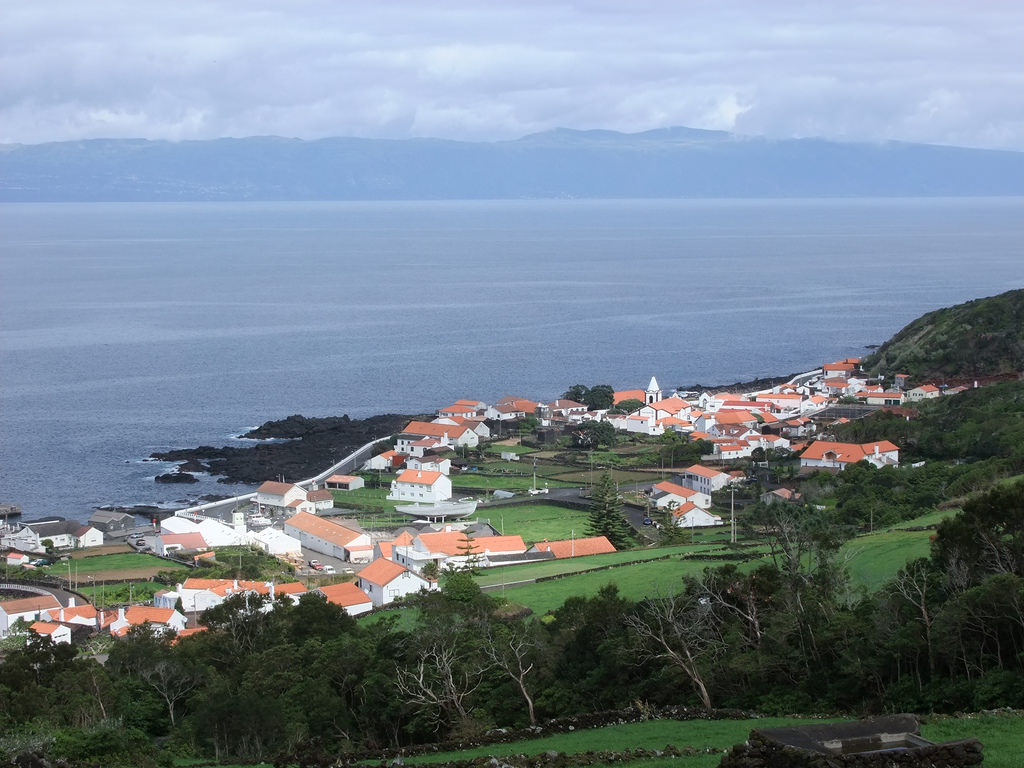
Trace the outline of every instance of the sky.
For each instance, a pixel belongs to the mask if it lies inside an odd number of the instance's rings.
[[[852,0],[845,2],[782,0],[291,0],[0,0],[0,143],[36,143],[94,138],[202,139],[270,135],[311,139],[334,136],[402,139],[428,137],[475,141],[507,140],[555,128],[606,129],[630,133],[671,126],[717,129],[772,138],[818,137],[852,141],[896,140],[1024,151],[1024,3],[1019,0]]]

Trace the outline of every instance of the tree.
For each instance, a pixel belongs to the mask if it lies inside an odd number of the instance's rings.
[[[633,537],[632,530],[623,516],[621,499],[618,490],[610,472],[604,472],[594,487],[592,493],[588,519],[587,533],[591,536],[605,536],[617,549],[628,545]]]
[[[586,394],[585,399],[581,401],[587,405],[590,410],[606,410],[611,408],[614,403],[614,390],[612,386],[605,384],[593,386]]]
[[[580,384],[576,384],[572,386],[562,394],[562,399],[570,400],[581,403],[585,403],[590,390],[587,386]]]
[[[610,423],[603,421],[587,421],[579,426],[573,433],[573,443],[576,448],[586,450],[593,450],[602,445],[609,446],[614,446],[617,441],[617,436],[614,428]]]
[[[509,678],[517,687],[526,704],[529,721],[531,726],[536,724],[534,698],[526,683],[527,676],[534,670],[538,643],[530,631],[532,625],[525,625],[515,622],[493,622],[489,625],[486,639],[485,652],[492,664]]]
[[[642,401],[635,398],[630,398],[615,404],[611,411],[615,413],[632,413],[644,407],[645,403]]]
[[[711,698],[705,679],[704,663],[716,657],[725,650],[719,631],[719,622],[710,604],[691,590],[673,595],[649,600],[641,604],[636,612],[626,618],[627,625],[634,630],[640,642],[640,654],[647,659],[664,661],[681,671],[693,685],[705,710],[713,708]]]

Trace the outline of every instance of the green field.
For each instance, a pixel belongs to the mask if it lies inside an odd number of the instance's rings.
[[[751,720],[696,720],[690,721],[656,720],[562,733],[536,739],[475,748],[457,752],[432,753],[428,755],[405,757],[405,763],[411,765],[427,765],[455,760],[467,760],[479,757],[514,755],[537,755],[550,750],[567,754],[607,750],[617,751],[637,747],[660,749],[669,744],[677,748],[691,747],[705,753],[671,759],[672,764],[688,768],[712,768],[718,765],[725,750],[744,741],[752,729],[777,727],[830,720],[807,718],[762,718]],[[975,737],[984,745],[984,768],[1020,768],[1024,763],[1021,757],[1021,745],[1024,740],[1024,715],[1018,711],[929,719],[922,723],[921,732],[925,738],[938,742]],[[661,765],[667,760],[654,758],[621,763],[628,766]]]
[[[858,537],[847,542],[842,546],[842,551],[850,557],[847,567],[851,583],[854,587],[863,586],[870,592],[876,591],[882,584],[895,576],[899,569],[909,561],[929,555],[930,537],[934,531],[911,531],[891,530]]]
[[[150,554],[132,552],[82,557],[66,562],[60,562],[39,571],[61,578],[67,578],[69,563],[72,579],[80,581],[91,575],[120,571],[132,571],[146,569],[169,570],[188,570],[186,566],[173,563]]]
[[[568,539],[574,535],[580,536],[586,528],[588,517],[586,509],[571,509],[543,503],[501,506],[493,509],[480,508],[476,516],[481,519],[488,519],[490,524],[506,535],[521,535],[527,543],[533,543],[538,541]]]

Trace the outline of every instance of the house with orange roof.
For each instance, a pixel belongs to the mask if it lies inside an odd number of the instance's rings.
[[[364,463],[362,468],[365,470],[380,471],[390,471],[399,467],[404,463],[405,459],[403,455],[392,449],[392,450],[385,451],[372,457]]]
[[[732,461],[751,456],[754,447],[751,443],[745,440],[738,441],[714,442],[713,455],[716,461]]]
[[[134,627],[149,624],[159,632],[171,633],[176,634],[185,628],[188,619],[181,613],[171,608],[161,608],[137,605],[133,605],[126,608],[119,608],[116,619],[109,624],[109,633],[117,637],[123,637]]]
[[[691,503],[686,503],[679,507],[671,510],[675,527],[690,528],[718,526],[723,524],[722,518],[707,511]]]
[[[429,591],[438,589],[437,583],[423,577],[399,563],[384,559],[379,559],[372,562],[360,571],[357,577],[358,588],[367,594],[374,606],[386,605],[399,598],[422,591]]]
[[[21,598],[9,599],[0,601],[0,638],[7,637],[13,626],[19,619],[30,623],[39,620],[43,612],[60,608],[62,604],[51,594]]]
[[[546,541],[534,543],[526,553],[549,553],[558,559],[586,556],[600,554],[612,553],[617,551],[610,541],[604,536],[574,538],[567,540]]]
[[[466,446],[473,448],[479,443],[479,436],[469,427],[418,421],[411,421],[396,438],[396,450],[400,453],[408,455],[423,455],[424,450],[413,451],[413,445],[418,443],[422,446],[424,440],[433,440],[437,446],[452,448]]]
[[[425,532],[415,536],[411,544],[392,546],[393,561],[420,573],[427,563],[434,562],[441,568],[489,567],[493,558],[505,560],[510,556],[526,553],[527,547],[520,536],[482,536],[470,538],[462,531],[447,530],[442,532]]]
[[[176,534],[172,533],[160,533],[155,537],[154,552],[160,556],[168,556],[171,552],[186,551],[200,552],[210,549],[204,537],[198,532]]]
[[[941,393],[940,389],[934,385],[930,384],[924,384],[906,391],[906,400],[913,401],[927,399],[934,399],[940,397]]]
[[[673,396],[668,398],[659,400],[645,405],[636,412],[641,415],[652,415],[656,420],[673,417],[677,418],[681,418],[688,415],[693,409],[690,403],[677,396]]]
[[[323,595],[330,603],[340,606],[351,616],[356,616],[372,611],[373,603],[369,595],[352,582],[342,582],[336,584],[319,587],[316,592]]]
[[[423,470],[437,472],[447,476],[451,474],[451,459],[437,454],[426,454],[421,457],[410,456],[406,464],[409,470]]]
[[[71,631],[70,627],[57,623],[42,621],[36,621],[29,625],[29,629],[36,634],[42,637],[46,637],[55,643],[71,644]]]
[[[451,480],[441,472],[410,469],[403,470],[392,482],[390,492],[386,498],[392,500],[430,504],[450,499],[452,495],[452,487]]]
[[[694,426],[690,421],[674,417],[666,417],[657,420],[657,425],[661,427],[663,431],[670,429],[684,434],[693,432]]]
[[[388,540],[379,540],[374,543],[372,562],[380,558],[391,560],[393,559],[393,545],[408,545],[412,543],[413,539],[413,534],[407,530],[399,533],[394,539]]]
[[[710,494],[704,493],[670,481],[662,481],[652,486],[650,497],[657,509],[665,508],[674,505],[678,507],[686,503],[692,503],[703,508],[710,508],[712,502]]]
[[[790,392],[768,392],[756,394],[756,403],[769,403],[778,411],[790,413],[799,411],[805,398],[801,394]]]
[[[898,390],[890,391],[880,389],[864,390],[857,393],[857,397],[869,405],[897,406],[902,404],[904,397],[904,393]]]
[[[300,541],[303,548],[342,560],[353,561],[353,555],[358,559],[368,559],[372,546],[371,538],[354,522],[343,525],[333,520],[306,513],[300,513],[285,521],[284,532]]]
[[[98,628],[98,613],[95,607],[89,604],[82,605],[72,605],[44,611],[40,614],[40,620],[68,625],[76,627]]]
[[[326,489],[346,491],[357,490],[364,487],[364,481],[362,477],[350,475],[339,474],[335,474],[328,477],[324,482]]]
[[[266,481],[259,486],[253,501],[254,511],[269,515],[296,512],[295,502],[306,502],[306,491],[298,485],[274,481]],[[309,510],[299,510],[302,511],[314,511],[311,504]]]
[[[458,402],[448,406],[438,409],[437,414],[438,417],[464,417],[477,415],[479,409],[474,405]]]
[[[681,475],[681,484],[686,487],[700,492],[709,496],[714,492],[721,490],[733,480],[727,473],[696,464],[687,468]]]
[[[812,443],[805,449],[800,458],[801,469],[810,468],[844,469],[848,465],[864,460],[879,468],[886,466],[897,466],[899,462],[899,448],[889,441],[870,442],[861,444],[842,443],[819,440]]]

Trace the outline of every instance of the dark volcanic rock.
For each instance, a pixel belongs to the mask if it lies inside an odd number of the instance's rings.
[[[168,473],[156,476],[155,481],[159,483],[165,483],[169,484],[180,483],[197,483],[198,479],[189,473],[179,471],[177,472]]]
[[[246,438],[280,440],[284,442],[263,443],[248,447],[221,447],[203,446],[152,454],[152,459],[181,463],[188,462],[191,469],[221,476],[220,482],[254,484],[282,476],[290,482],[307,478],[320,472],[371,440],[399,432],[410,420],[423,417],[395,414],[386,414],[363,419],[351,419],[347,416],[319,418],[312,418],[296,415],[268,423],[241,436]]]

